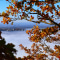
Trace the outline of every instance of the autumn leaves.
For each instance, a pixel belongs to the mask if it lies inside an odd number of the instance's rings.
[[[53,34],[58,31],[58,27],[56,26],[48,28],[48,27],[45,29],[43,29],[41,30],[38,25],[36,26],[34,26],[31,30],[27,30],[26,32],[30,37],[29,36],[30,40],[30,41],[37,42],[41,41],[42,38],[47,36],[47,35],[51,35],[53,32]],[[46,41],[49,41],[50,39],[48,36],[46,39]],[[52,40],[53,40],[53,39],[52,38]]]

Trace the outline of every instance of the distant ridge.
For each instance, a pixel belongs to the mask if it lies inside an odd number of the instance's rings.
[[[24,30],[29,28],[29,29],[33,28],[34,25],[36,25],[36,23],[30,22],[20,22],[18,23],[14,23],[13,25],[9,24],[8,25],[6,24],[0,24],[0,31],[23,31],[21,30],[25,31]],[[55,25],[50,25],[42,23],[38,24],[38,25],[40,29],[45,28],[52,26],[53,26]]]

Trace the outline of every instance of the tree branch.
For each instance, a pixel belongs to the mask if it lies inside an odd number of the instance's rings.
[[[44,16],[45,19],[50,21],[54,24],[58,26],[60,29],[60,25],[52,20],[50,17],[49,19],[47,15],[47,17]],[[39,11],[34,9],[37,13],[29,13],[32,14],[39,14],[41,17],[42,15]],[[43,12],[43,14],[44,14],[44,13]]]

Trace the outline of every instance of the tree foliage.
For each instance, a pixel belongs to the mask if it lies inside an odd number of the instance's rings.
[[[25,19],[25,20],[34,22],[38,23],[43,22],[49,24],[55,24],[59,26],[60,26],[60,24],[58,24],[53,20],[57,19],[58,19],[58,18],[60,15],[60,7],[58,4],[56,8],[55,4],[57,4],[59,2],[60,4],[60,1],[57,1],[53,0],[54,1],[50,0],[51,1],[47,0],[44,1],[40,0],[42,1],[38,0],[26,0],[18,1],[20,0],[16,1],[18,0],[13,0],[9,1],[11,0],[5,0],[11,4],[7,7],[5,8],[7,8],[6,12],[2,12],[0,15],[1,16],[3,16],[3,21],[0,21],[5,24],[5,23],[9,24],[8,23],[13,21]],[[36,21],[34,20],[34,16],[31,15],[33,14],[37,14],[37,17],[38,21]],[[15,16],[15,18],[11,18],[10,15]],[[49,22],[45,21],[47,20],[51,22]],[[34,6],[37,6],[35,9]],[[51,14],[51,16],[48,15]],[[30,13],[30,17],[29,15]],[[58,17],[56,17],[56,16],[57,16]],[[54,18],[55,19],[53,19],[53,18]]]
[[[15,58],[14,54],[15,52],[15,55],[17,50],[13,47],[16,46],[11,43],[6,44],[6,43],[5,39],[1,38],[3,39],[0,38],[1,39],[0,42],[0,60],[16,60],[16,56]]]
[[[53,37],[50,35],[54,34],[55,35],[60,29],[60,23],[56,23],[59,22],[60,16],[60,5],[56,5],[58,6],[57,7],[55,6],[58,2],[60,4],[60,1],[58,0],[43,0],[45,1],[41,0],[42,1],[38,0],[5,0],[11,4],[7,7],[5,8],[7,8],[6,12],[2,12],[0,15],[0,17],[3,17],[3,20],[1,21],[3,24],[7,23],[7,25],[10,21],[12,26],[13,24],[13,22],[17,20],[21,20],[26,19],[24,20],[30,21],[36,23],[40,23],[42,22],[46,24],[51,24],[55,25],[52,27],[48,27],[44,29],[40,29],[38,25],[36,24],[36,26],[34,26],[31,30],[27,30],[26,32],[29,36],[29,40],[33,42],[36,42],[32,45],[31,49],[27,49],[27,47],[24,47],[22,44],[18,45],[22,48],[21,49],[25,50],[25,52],[29,54],[27,57],[25,55],[24,58],[19,57],[19,58],[16,59],[19,60],[29,60],[27,59],[32,60],[36,60],[34,59],[39,60],[51,60],[59,58],[58,59],[60,60],[60,45],[55,45],[54,48],[56,50],[51,49],[48,45],[46,45],[45,41],[48,42],[53,43],[51,42],[57,41],[55,42],[59,41],[60,43],[60,34],[56,34],[58,35]],[[35,20],[34,14],[38,15],[37,16],[37,20]],[[42,43],[42,38],[44,41],[43,45]],[[1,35],[0,38],[2,39]],[[58,20],[57,21],[57,22],[54,21]],[[39,41],[40,44],[38,44]],[[51,56],[51,58],[48,57]],[[56,58],[53,57],[54,55],[55,57]],[[11,17],[12,16],[14,17]],[[10,47],[9,48],[10,50]]]

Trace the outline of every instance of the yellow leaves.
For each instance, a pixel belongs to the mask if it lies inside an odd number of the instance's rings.
[[[34,34],[34,37],[36,37],[36,34]]]
[[[10,4],[9,7],[10,9]]]
[[[2,15],[5,16],[5,12],[2,12]]]
[[[11,6],[8,7],[11,9],[13,9],[13,7]]]
[[[25,5],[25,9],[27,7],[26,3]]]
[[[14,3],[14,0],[11,0],[12,3]]]
[[[41,33],[41,38],[45,37],[43,36],[45,35]]]
[[[25,5],[26,7],[26,4]]]
[[[15,13],[15,18],[17,16],[16,13],[17,15],[18,11],[15,7],[15,5],[13,9],[13,6],[9,5],[9,7],[7,7],[8,10],[6,10],[6,14],[7,12],[10,16],[11,13],[12,17]],[[11,10],[9,10],[9,9],[10,9]]]
[[[36,28],[37,29],[40,27],[37,25]]]
[[[48,6],[47,4],[46,8],[50,7]]]
[[[46,32],[41,31],[43,32],[39,33],[41,34],[41,38],[44,38],[42,37],[46,36]]]
[[[40,30],[39,26],[36,24],[38,26],[33,25],[35,26],[31,29],[33,30],[30,30],[30,33],[28,29],[26,32],[27,33],[28,33],[30,37],[30,39],[29,37],[30,41],[37,42],[42,40],[40,39],[47,36],[47,35],[51,35],[50,34],[55,32],[57,30],[55,29],[59,29],[56,27],[52,27]],[[46,39],[47,42],[50,42],[50,38],[48,37]],[[31,17],[32,17],[32,16],[31,15]]]
[[[32,21],[32,19],[31,17],[29,21]]]
[[[9,7],[5,7],[9,10],[10,9],[14,9],[13,8],[10,4]]]
[[[7,13],[3,12],[2,11],[2,16],[6,17],[9,16]]]
[[[13,3],[14,4],[16,4],[15,0]]]

